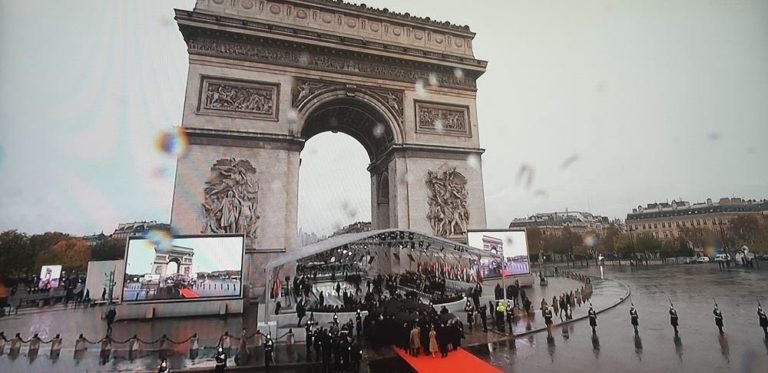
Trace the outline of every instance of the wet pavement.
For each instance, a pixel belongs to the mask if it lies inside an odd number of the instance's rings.
[[[546,332],[533,334],[516,339],[514,343],[510,340],[471,347],[469,350],[505,371],[570,372],[768,372],[768,345],[758,324],[756,309],[758,295],[766,306],[768,299],[768,271],[739,269],[719,270],[717,264],[698,264],[642,267],[638,269],[610,266],[604,268],[604,276],[616,279],[630,286],[632,293],[631,299],[640,315],[639,335],[635,336],[629,320],[629,300],[599,315],[597,333],[593,336],[586,320],[555,328],[552,339],[548,340]],[[669,299],[674,303],[680,318],[680,332],[677,338],[669,324]],[[715,298],[725,319],[725,333],[720,335],[714,323],[712,310]],[[600,276],[599,268],[593,267],[581,270],[594,276]]]
[[[586,320],[577,320],[569,324],[555,327],[552,340],[548,340],[546,332],[535,332],[543,327],[543,320],[538,314],[531,317],[531,331],[515,339],[500,332],[480,333],[476,327],[464,342],[467,349],[505,371],[570,372],[652,372],[660,371],[699,372],[768,372],[768,345],[757,325],[756,296],[768,295],[768,270],[752,271],[741,269],[718,270],[717,264],[654,266],[635,270],[628,267],[606,266],[603,271],[606,281],[594,280],[593,303],[598,310],[617,303],[625,293],[625,284],[633,291],[631,299],[640,313],[640,333],[635,337],[629,322],[629,300],[598,315],[597,335],[593,336]],[[134,356],[129,356],[126,345],[116,345],[110,357],[99,356],[99,345],[90,345],[89,350],[77,359],[73,359],[74,336],[84,330],[88,339],[97,339],[105,334],[106,326],[100,318],[101,308],[58,310],[0,318],[0,328],[10,338],[16,331],[26,338],[36,332],[46,339],[59,332],[65,339],[60,359],[51,359],[48,345],[43,345],[37,357],[30,357],[25,346],[18,357],[8,357],[8,345],[0,359],[0,372],[73,372],[123,370],[156,371],[160,353],[157,345],[149,346]],[[189,359],[189,344],[169,345],[163,354],[168,357],[172,367],[185,367],[200,371],[209,371],[213,366],[213,348],[224,329],[236,337],[244,324],[248,330],[255,330],[256,309],[252,309],[241,318],[217,318],[161,319],[150,322],[116,322],[114,338],[122,341],[135,333],[145,339],[155,339],[166,333],[172,340],[183,340],[194,332],[200,333],[200,346],[206,346],[196,359]],[[276,347],[278,364],[301,364],[297,366],[274,366],[270,372],[320,372],[320,366],[305,356],[303,345],[289,347],[283,344]],[[370,362],[361,372],[406,372],[411,370],[401,359],[392,356],[389,349],[367,351]],[[536,309],[542,296],[550,297],[581,284],[569,279],[552,279],[548,287],[535,286],[530,292]],[[668,320],[668,298],[674,302],[680,316],[680,334],[676,339]],[[712,313],[713,297],[717,300],[725,318],[725,334],[720,336],[715,326]],[[251,345],[249,366],[260,365],[263,357],[259,349]],[[516,334],[526,333],[528,319],[522,318],[515,324]],[[579,270],[599,278],[600,270],[594,267]],[[237,352],[237,342],[233,341],[231,366],[236,367],[234,356]],[[577,319],[586,313],[586,305],[573,312]]]

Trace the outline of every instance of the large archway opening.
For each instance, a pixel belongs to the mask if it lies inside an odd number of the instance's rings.
[[[341,228],[357,222],[371,222],[370,190],[371,186],[369,173],[365,169],[369,163],[366,151],[354,138],[342,133],[323,132],[309,139],[301,153],[301,161],[299,172],[298,219],[300,239],[302,246],[330,235]]]
[[[334,91],[311,99],[302,109],[303,120],[300,135],[307,140],[301,155],[299,178],[299,198],[298,215],[300,242],[306,244],[358,223],[370,223],[372,228],[389,227],[389,182],[386,167],[370,167],[384,158],[386,152],[396,140],[396,132],[393,128],[392,118],[380,109],[375,102],[364,96],[350,97]],[[350,228],[354,231],[362,227],[358,225]]]

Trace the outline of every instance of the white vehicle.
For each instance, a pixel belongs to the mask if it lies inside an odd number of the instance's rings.
[[[730,259],[730,255],[728,254],[716,254],[714,258],[714,259],[716,262],[723,261],[729,261]]]
[[[699,263],[709,263],[711,258],[704,256],[697,258],[696,262]]]

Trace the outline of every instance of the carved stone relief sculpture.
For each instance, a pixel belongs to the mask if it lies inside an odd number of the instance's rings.
[[[218,79],[203,77],[202,82],[202,89],[199,106],[199,112],[205,114],[231,116],[238,116],[250,118],[277,119],[277,85],[262,83]]]
[[[463,136],[470,136],[468,113],[468,108],[463,106],[456,106],[416,101],[417,132],[421,132],[443,134],[449,134]]]
[[[449,170],[428,171],[426,182],[428,189],[428,207],[427,218],[435,234],[445,236],[456,236],[464,234],[467,230],[469,219],[469,212],[467,204],[468,191],[466,186],[467,178],[454,168]]]
[[[244,233],[248,242],[252,245],[257,237],[258,221],[260,217],[257,212],[258,198],[258,184],[256,180],[256,170],[248,160],[230,158],[217,160],[211,169],[211,174],[205,184],[204,192],[205,196],[202,205],[205,224],[201,233]]]
[[[323,81],[296,79],[296,84],[293,95],[293,107],[298,108],[308,100],[312,96],[318,93],[338,89],[352,89],[366,94],[375,98],[380,102],[391,110],[400,123],[402,123],[403,107],[403,92],[398,90],[361,86],[348,87],[345,83],[329,81]]]

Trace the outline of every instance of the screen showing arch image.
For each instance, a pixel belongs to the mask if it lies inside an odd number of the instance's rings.
[[[468,232],[468,245],[480,249],[486,250],[503,256],[503,260],[488,259],[484,258],[480,260],[480,273],[483,278],[501,277],[502,269],[505,276],[512,276],[530,274],[529,255],[527,241],[525,231],[519,230],[489,230],[487,231],[472,231]]]
[[[122,302],[167,301],[172,300],[176,301],[195,300],[210,298],[240,298],[242,293],[242,267],[244,247],[244,237],[240,235],[217,235],[213,236],[178,236],[160,243],[143,238],[129,238],[127,245],[125,271],[122,295]]]

